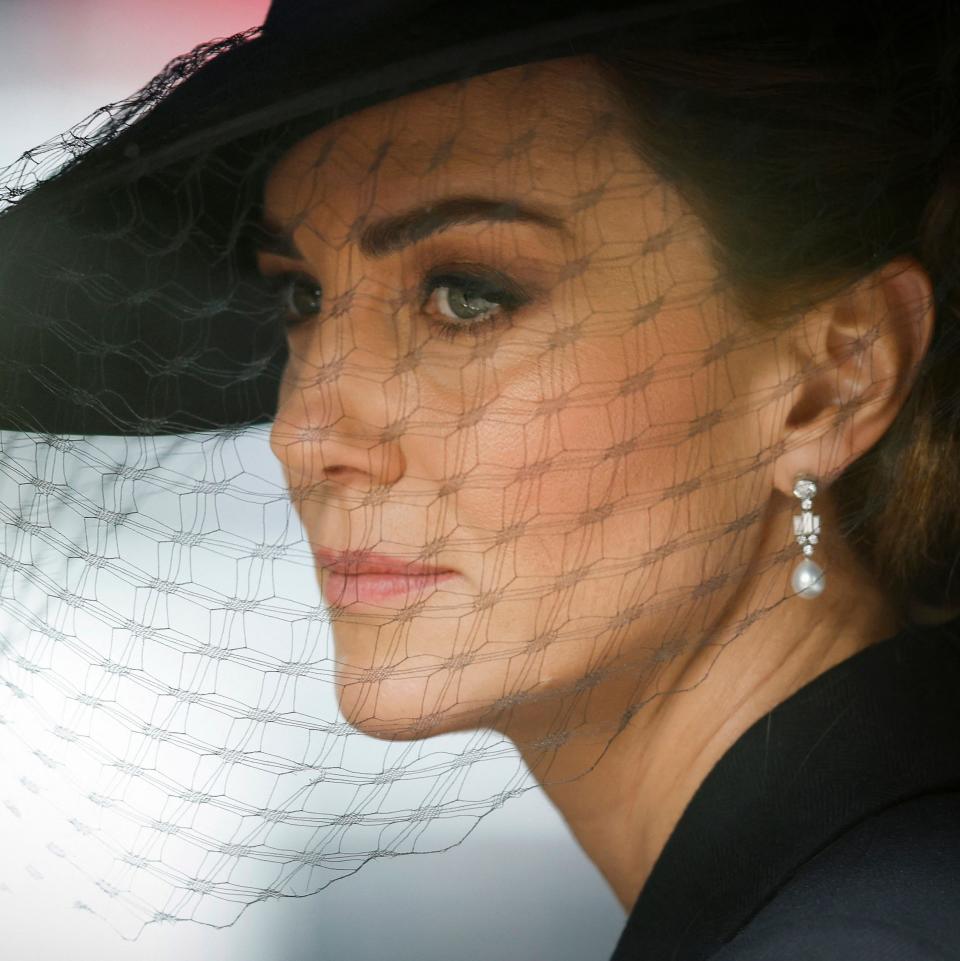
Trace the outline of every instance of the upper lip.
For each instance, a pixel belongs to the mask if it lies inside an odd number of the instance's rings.
[[[427,575],[445,573],[454,573],[452,569],[400,559],[394,556],[379,554],[364,550],[337,551],[315,546],[313,552],[319,564],[326,569],[343,574],[374,574]]]

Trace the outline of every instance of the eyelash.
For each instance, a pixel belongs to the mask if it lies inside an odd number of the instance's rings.
[[[496,309],[475,315],[478,320],[471,322],[464,317],[462,324],[438,320],[433,321],[437,336],[445,340],[452,341],[464,335],[476,338],[483,333],[511,320],[515,312],[532,300],[531,295],[518,284],[498,271],[479,265],[464,265],[457,268],[431,272],[424,280],[420,289],[420,308],[425,309],[437,291],[446,289],[448,307],[451,289],[459,289],[464,294],[463,301],[480,299],[491,303]],[[322,308],[322,289],[314,279],[305,273],[289,271],[275,274],[267,278],[270,289],[285,302],[282,304],[284,324],[287,329],[298,327]],[[319,302],[314,314],[299,315],[294,311],[291,301],[296,283],[304,283]]]

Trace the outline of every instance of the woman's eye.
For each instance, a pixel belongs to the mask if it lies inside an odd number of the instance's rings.
[[[440,336],[451,339],[462,333],[476,334],[504,316],[508,316],[527,300],[522,291],[510,282],[498,283],[484,278],[461,275],[440,275],[429,278],[426,284],[424,309],[435,316]]]
[[[282,274],[274,278],[273,284],[278,296],[285,321],[287,326],[294,326],[318,314],[322,308],[322,289],[318,283],[307,275],[299,274]]]

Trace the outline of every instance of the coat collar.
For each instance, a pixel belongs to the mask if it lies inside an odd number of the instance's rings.
[[[957,786],[960,778],[960,618],[938,626],[911,626],[827,670],[752,725],[719,760],[692,798],[666,844],[628,918],[611,960],[701,961],[734,936],[800,865],[856,822],[911,796]]]

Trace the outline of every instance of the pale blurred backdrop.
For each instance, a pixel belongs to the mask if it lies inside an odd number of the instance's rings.
[[[6,961],[117,961],[179,958],[185,961],[374,961],[381,958],[396,961],[606,961],[625,921],[622,909],[542,793],[530,790],[485,818],[463,843],[448,852],[375,861],[316,895],[254,904],[230,927],[215,929],[189,922],[147,927],[137,941],[125,941],[96,917],[74,907],[91,883],[67,866],[33,868],[50,839],[41,826],[0,818],[0,956]],[[0,0],[0,167],[72,126],[103,104],[125,98],[173,58],[201,42],[240,31],[263,21],[267,0]],[[15,640],[17,621],[0,593],[0,631]],[[264,474],[277,470],[275,464],[263,463]],[[373,741],[369,746],[373,757],[382,747]]]

